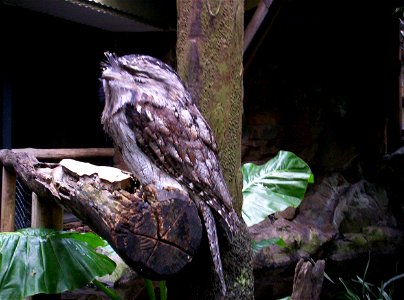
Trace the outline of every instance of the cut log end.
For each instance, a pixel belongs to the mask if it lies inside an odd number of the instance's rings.
[[[196,206],[189,198],[180,191],[171,187],[156,191],[156,195],[149,199],[147,195],[149,191],[139,184],[139,181],[130,176],[114,182],[100,178],[99,171],[91,169],[90,175],[85,172],[80,176],[81,170],[72,172],[57,164],[38,163],[34,156],[24,153],[17,153],[7,150],[0,150],[0,161],[6,167],[14,170],[17,175],[32,191],[40,196],[45,201],[54,201],[72,212],[96,233],[107,240],[128,265],[136,271],[152,279],[163,279],[178,272],[192,260],[198,249],[202,238],[202,224]],[[117,182],[125,182],[125,184],[117,184]]]
[[[191,201],[184,201],[182,194],[178,197],[174,192],[171,198],[163,201],[158,201],[154,203],[148,208],[138,212],[129,219],[123,219],[117,224],[116,228],[112,234],[113,241],[119,254],[129,265],[134,267],[139,272],[149,278],[156,279],[160,279],[176,273],[180,270],[192,260],[199,246],[202,235],[202,225],[200,221],[196,207]]]

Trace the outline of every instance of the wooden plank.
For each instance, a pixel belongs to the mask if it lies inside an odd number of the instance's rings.
[[[15,211],[16,189],[16,176],[14,172],[10,171],[3,167],[2,174],[2,182],[1,205],[1,219],[0,230],[3,232],[7,232],[14,231],[15,223]]]
[[[261,0],[257,7],[251,20],[247,26],[247,27],[244,34],[244,45],[243,54],[247,49],[256,33],[260,27],[268,12],[269,8],[271,5],[273,1],[271,0]]]
[[[25,148],[21,149],[12,149],[12,151],[18,153],[22,152],[26,152],[33,155],[38,159],[51,159],[78,158],[103,157],[113,157],[114,153],[114,148],[87,148],[55,149],[47,149]]]
[[[32,193],[32,208],[31,223],[31,227],[36,228],[42,227],[43,228],[50,228],[58,230],[63,230],[63,208],[54,202],[46,201],[41,201],[35,193]]]
[[[41,201],[33,191],[32,196],[32,206],[31,223],[31,227],[36,228],[50,228],[58,230],[63,230],[63,208],[54,202],[48,201]],[[44,294],[38,294],[33,296],[26,299],[27,300],[46,300],[61,299],[61,294],[50,294],[52,295]]]

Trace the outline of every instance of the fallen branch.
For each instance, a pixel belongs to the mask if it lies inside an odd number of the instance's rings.
[[[54,201],[73,213],[92,229],[96,233],[107,240],[128,265],[141,274],[152,279],[160,279],[176,273],[191,261],[199,247],[202,236],[202,227],[198,212],[193,202],[185,195],[173,188],[159,190],[149,187],[142,187],[132,174],[114,168],[104,167],[97,167],[93,165],[80,163],[78,168],[70,166],[71,160],[58,163],[46,163],[40,162],[32,155],[25,153],[16,153],[10,150],[0,150],[0,160],[5,167],[14,171],[19,178],[43,201]],[[107,175],[102,175],[105,170]]]

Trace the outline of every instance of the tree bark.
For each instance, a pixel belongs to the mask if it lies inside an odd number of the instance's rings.
[[[26,153],[15,153],[10,150],[0,150],[0,161],[6,168],[13,169],[18,177],[35,193],[41,198],[42,204],[55,202],[72,212],[96,233],[107,240],[125,262],[129,266],[142,275],[152,279],[165,279],[181,270],[192,260],[199,247],[202,236],[202,226],[196,206],[188,197],[181,192],[173,188],[159,190],[141,186],[138,181],[130,174],[115,168],[105,167],[99,167],[89,164],[78,162],[78,168],[66,163],[53,164],[40,162],[33,156]],[[111,180],[111,174],[117,180]]]
[[[292,300],[316,300],[320,299],[320,297],[324,276],[325,260],[320,260],[314,263],[300,259],[296,266],[294,278],[293,283],[293,292],[291,296]]]
[[[177,1],[178,22],[177,29],[177,69],[180,76],[185,82],[193,98],[203,113],[214,132],[219,149],[219,154],[226,181],[234,200],[234,205],[237,211],[241,212],[242,197],[241,190],[242,178],[240,170],[241,162],[241,137],[243,84],[242,79],[243,31],[244,1],[200,0]],[[244,224],[240,230],[240,234],[230,241],[222,231],[218,222],[219,243],[225,278],[228,291],[225,299],[253,299],[253,284],[251,243],[249,235]],[[213,269],[206,267],[212,264],[208,249],[204,246],[198,260],[194,261],[178,278],[177,282],[169,282],[169,295],[174,295],[174,299],[222,299]],[[207,245],[206,240],[203,245]]]
[[[244,5],[242,1],[221,1],[210,0],[184,1],[177,1],[178,18],[177,35],[177,71],[186,84],[194,100],[213,130],[219,149],[219,155],[226,181],[234,198],[236,208],[240,211],[242,198],[241,191],[242,179],[240,171],[241,159],[241,147],[243,80],[243,22]]]

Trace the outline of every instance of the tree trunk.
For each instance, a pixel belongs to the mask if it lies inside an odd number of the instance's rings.
[[[185,82],[192,96],[213,129],[219,149],[219,154],[226,181],[233,196],[235,209],[240,213],[242,204],[241,185],[242,179],[240,171],[241,161],[241,139],[243,86],[242,75],[243,31],[244,1],[200,0],[177,1],[178,22],[177,31],[177,49],[178,73]],[[230,242],[225,234],[220,234],[223,230],[219,229],[219,243],[225,278],[228,291],[225,299],[253,299],[253,284],[251,242],[246,227],[242,226],[240,233]],[[213,269],[206,266],[212,265],[206,240],[198,259],[189,265],[187,269],[174,281],[169,282],[169,295],[176,299],[222,299]]]
[[[236,208],[240,209],[242,200],[241,189],[242,178],[240,173],[241,155],[241,146],[243,79],[242,75],[243,65],[242,59],[243,51],[243,21],[244,5],[242,1],[219,1],[211,0],[181,1],[177,3],[178,16],[177,37],[177,67],[179,75],[185,82],[194,100],[211,126],[220,150],[219,154],[226,181],[234,198]]]

